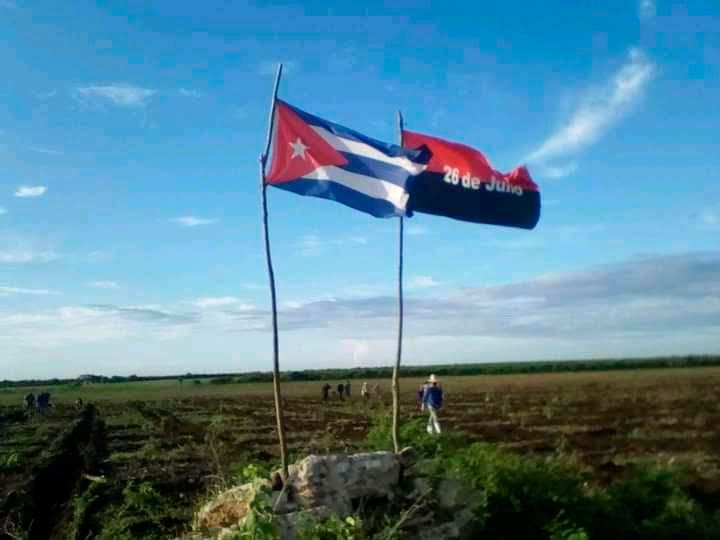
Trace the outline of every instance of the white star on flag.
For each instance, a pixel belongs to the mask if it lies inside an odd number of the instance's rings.
[[[298,156],[305,160],[305,152],[309,147],[304,144],[298,136],[295,142],[290,142],[292,149],[292,154],[291,159]]]

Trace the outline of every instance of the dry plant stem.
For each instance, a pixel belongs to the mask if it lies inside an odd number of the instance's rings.
[[[280,450],[283,480],[288,477],[287,447],[285,436],[282,400],[279,376],[279,342],[278,335],[276,289],[270,246],[268,219],[266,172],[266,166],[272,138],[274,115],[277,93],[282,72],[282,64],[279,63],[273,91],[265,150],[260,157],[260,166],[262,217],[264,243],[271,294],[273,341],[273,385],[277,430]]]
[[[413,504],[413,505],[404,512],[396,523],[391,530],[387,533],[386,538],[391,539],[401,528],[415,513],[421,509],[424,504],[427,497],[431,492],[431,490],[428,490],[419,497]]]
[[[392,426],[392,433],[394,452],[396,453],[400,452],[399,429],[399,370],[401,362],[402,354],[403,322],[403,263],[404,217],[399,217],[399,243],[398,266],[398,335],[396,360],[393,371],[392,380],[393,413]],[[403,140],[402,135],[403,127],[403,120],[401,112],[398,111],[399,142],[402,147]]]

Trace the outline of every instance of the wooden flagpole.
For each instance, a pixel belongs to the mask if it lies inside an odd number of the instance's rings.
[[[282,72],[282,64],[279,64],[274,84],[265,149],[259,159],[260,164],[261,194],[264,242],[271,296],[273,340],[273,385],[277,428],[280,450],[282,469],[282,477],[285,481],[288,475],[287,448],[285,437],[284,422],[281,392],[279,377],[279,348],[277,316],[276,288],[271,255],[268,222],[267,190],[266,179],[266,167],[272,139],[275,107],[279,84]]]
[[[392,433],[394,450],[397,454],[400,450],[399,431],[399,370],[401,362],[402,354],[403,322],[403,261],[404,239],[404,217],[399,217],[399,244],[398,267],[398,306],[399,310],[397,352],[392,379],[393,408]],[[398,111],[398,127],[399,131],[398,138],[401,147],[403,143],[403,119],[401,111]]]

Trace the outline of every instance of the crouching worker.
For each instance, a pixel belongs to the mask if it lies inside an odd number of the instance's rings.
[[[443,406],[443,392],[435,375],[431,374],[423,390],[423,394],[421,407],[421,411],[427,408],[429,415],[427,427],[428,434],[441,434],[441,428],[438,420],[437,411]]]

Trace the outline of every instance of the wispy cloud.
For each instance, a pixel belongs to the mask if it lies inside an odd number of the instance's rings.
[[[322,238],[314,234],[310,234],[302,237],[297,246],[302,254],[306,256],[315,256],[320,254],[328,248],[346,246],[360,246],[368,244],[367,238],[360,236],[354,236],[346,238],[334,239]]]
[[[197,307],[202,309],[244,305],[239,298],[232,296],[224,296],[222,297],[200,297],[193,301],[192,304]]]
[[[115,289],[119,288],[119,284],[114,281],[98,280],[100,281],[93,281],[88,283],[89,287],[101,289]]]
[[[426,227],[418,225],[409,225],[405,230],[406,234],[410,236],[420,236],[428,234],[428,231]]]
[[[656,6],[654,0],[640,0],[638,4],[638,15],[641,21],[648,21],[654,18],[656,14]]]
[[[16,7],[16,5],[14,1],[10,0],[0,0],[0,8],[4,8],[11,9]]]
[[[705,209],[701,212],[699,216],[700,224],[702,228],[711,229],[711,230],[720,229],[720,207],[716,208],[709,208]]]
[[[503,345],[524,343],[532,348],[525,356],[547,355],[550,349],[542,346],[552,340],[557,344],[603,344],[610,340],[621,346],[642,344],[647,354],[663,352],[662,347],[676,338],[672,352],[682,352],[683,344],[702,338],[698,349],[708,344],[716,351],[720,327],[720,251],[637,257],[616,264],[593,266],[580,271],[552,273],[499,285],[468,287],[427,295],[421,292],[406,297],[405,306],[410,338],[407,345],[419,338],[453,339],[460,337],[504,340]],[[50,310],[0,313],[0,343],[27,348],[55,348],[72,344],[125,338],[133,342],[145,337],[181,335],[201,337],[203,331],[217,339],[217,332],[270,331],[269,309],[245,304],[234,297],[217,296],[168,306],[70,305]],[[323,298],[285,303],[281,308],[280,325],[292,340],[292,332],[310,330],[320,330],[322,343],[332,339],[347,340],[345,353],[350,356],[358,343],[358,355],[362,356],[364,340],[393,338],[397,311],[397,297],[392,293],[361,297]],[[430,353],[447,359],[447,350]],[[593,348],[595,357],[610,350]]]
[[[283,64],[283,73],[290,73],[296,71],[297,65],[294,61],[284,60],[271,60],[269,61],[264,61],[259,64],[257,70],[260,75],[275,75],[276,73],[278,64],[281,63]]]
[[[255,283],[247,282],[249,283],[244,283],[240,285],[241,288],[252,291],[265,290],[267,289],[267,285],[263,284]]]
[[[156,306],[134,306],[128,307],[105,304],[99,304],[95,305],[89,305],[79,309],[91,310],[97,313],[118,317],[135,322],[146,323],[171,324],[185,324],[195,322],[198,320],[197,314],[184,312],[177,310],[171,310]]]
[[[113,253],[108,250],[95,250],[90,252],[84,257],[87,262],[96,263],[100,263],[109,262],[113,257]]]
[[[591,241],[595,235],[607,230],[607,225],[603,223],[586,223],[582,224],[564,225],[542,227],[536,233],[530,234],[525,231],[496,231],[497,236],[489,241],[489,245],[506,250],[530,250],[543,248],[550,244],[559,244],[584,245]]]
[[[32,146],[27,148],[29,149],[29,150],[34,152],[39,153],[50,155],[63,155],[64,153],[63,151],[45,148],[43,147]]]
[[[0,215],[6,214],[7,213],[7,209],[3,207],[0,207]]]
[[[535,163],[538,169],[538,173],[544,177],[550,179],[564,178],[574,173],[578,167],[577,163],[570,163],[566,165],[555,166],[544,163]]]
[[[119,306],[102,304],[82,306],[70,305],[48,310],[0,315],[0,341],[34,349],[53,348],[80,343],[93,343],[111,339],[131,339],[167,336],[198,321],[197,314],[174,310],[170,310],[155,306]]]
[[[627,60],[605,87],[592,89],[565,123],[536,149],[526,156],[525,161],[539,165],[541,173],[546,172],[545,176],[558,178],[572,173],[577,165],[573,163],[556,164],[553,160],[570,158],[599,140],[610,128],[624,117],[641,97],[656,70],[655,66],[640,49],[633,48],[629,51]]]
[[[407,287],[409,289],[422,289],[435,287],[441,284],[436,281],[430,276],[422,275],[412,277],[408,282]]]
[[[518,250],[522,251],[542,248],[545,244],[545,240],[537,235],[527,236],[499,239],[491,239],[488,244],[493,247],[505,250]]]
[[[193,98],[198,98],[202,97],[202,93],[199,91],[193,89],[181,88],[177,91],[181,96]]]
[[[157,93],[157,90],[135,86],[125,83],[114,83],[106,85],[94,85],[76,88],[76,96],[82,101],[94,101],[108,103],[117,107],[136,108],[146,106],[148,100]]]
[[[204,225],[215,224],[219,220],[212,218],[202,218],[194,216],[181,216],[183,217],[171,218],[169,221],[176,224],[187,227],[194,227]]]
[[[19,295],[35,295],[39,296],[56,295],[61,293],[47,289],[34,289],[4,286],[0,286],[0,296]]]
[[[57,89],[52,89],[48,91],[45,91],[37,92],[34,94],[36,98],[42,101],[50,99],[56,96],[57,94]]]
[[[14,196],[20,198],[30,198],[37,197],[41,196],[45,194],[47,190],[47,186],[19,186],[14,193]]]
[[[11,247],[5,248],[0,245],[0,264],[17,264],[44,263],[52,261],[59,258],[58,254],[51,250],[35,250],[31,248],[23,247]]]
[[[630,259],[621,263],[596,266],[580,271],[547,274],[529,280],[484,287],[473,287],[455,291],[443,296],[406,298],[406,313],[415,335],[484,335],[490,337],[510,336],[540,338],[563,336],[568,339],[591,337],[597,339],[635,335],[654,335],[710,328],[720,332],[720,252],[654,256]],[[283,323],[288,329],[321,328],[346,324],[356,329],[363,319],[381,327],[396,316],[396,298],[390,295],[356,299],[347,298],[307,303],[283,313]]]

